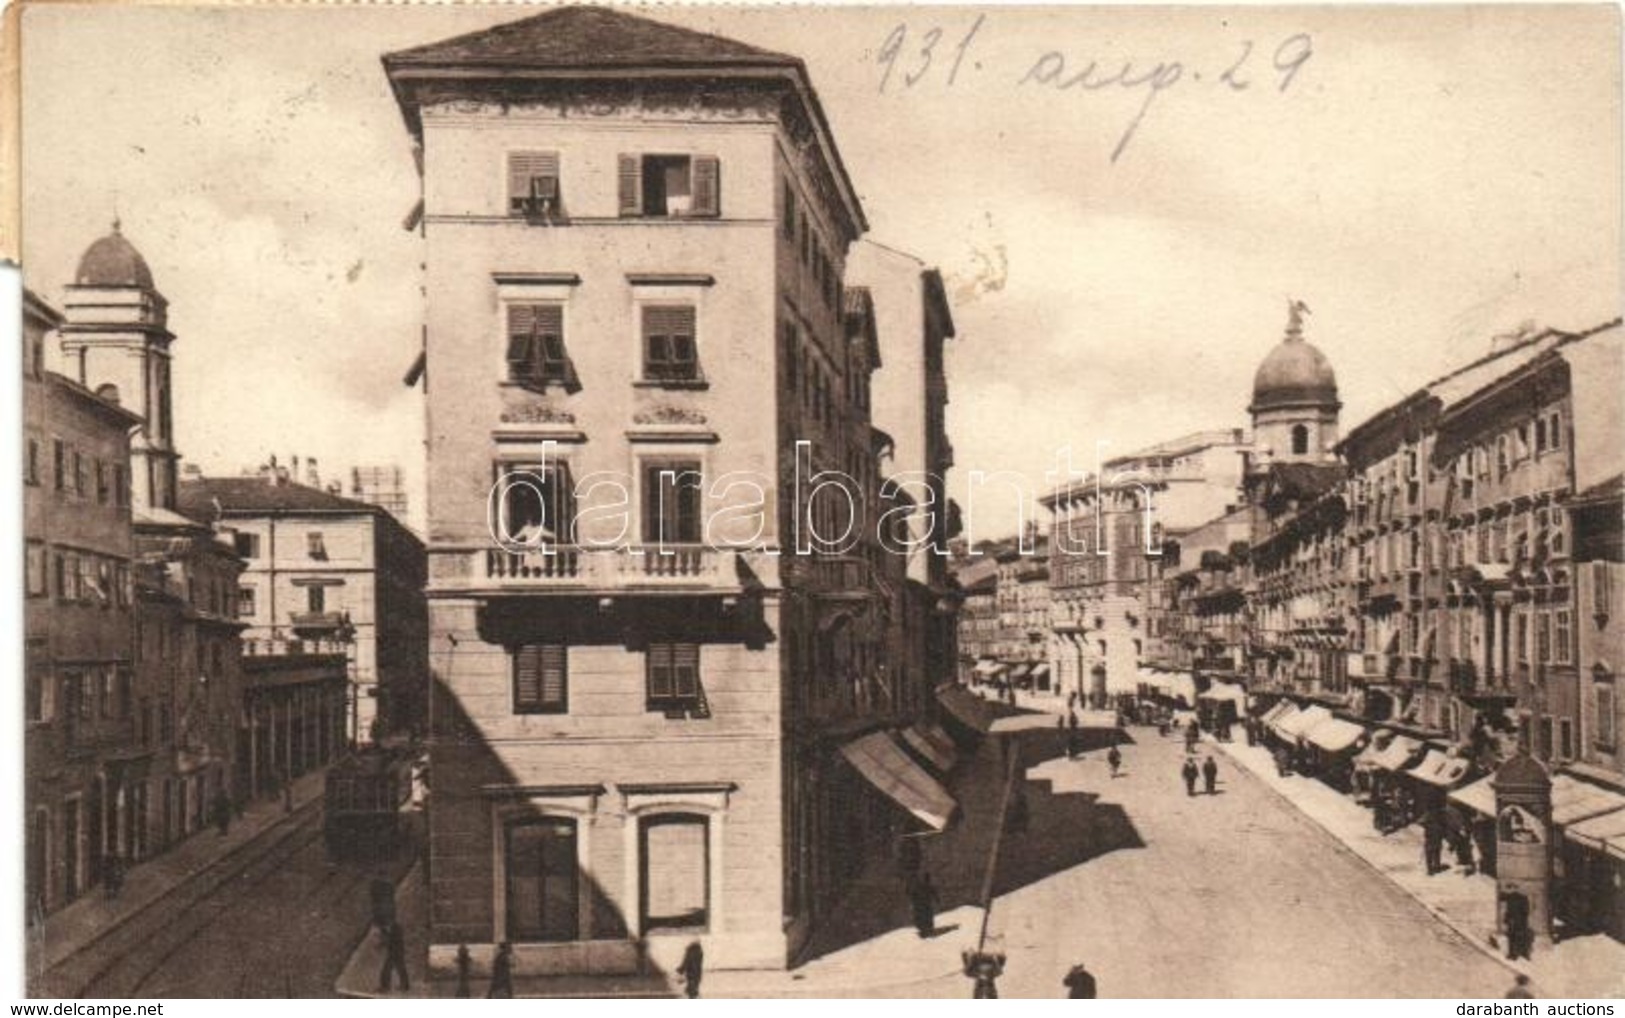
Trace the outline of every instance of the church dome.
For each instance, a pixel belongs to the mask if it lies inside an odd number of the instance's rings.
[[[1330,363],[1322,351],[1302,338],[1301,315],[1307,309],[1296,303],[1292,309],[1286,336],[1265,358],[1256,371],[1250,411],[1254,413],[1272,409],[1326,407],[1335,410],[1340,406],[1335,375]]]
[[[119,223],[115,220],[111,233],[95,241],[82,256],[75,277],[75,284],[81,286],[154,288],[154,282],[149,268],[143,257],[122,235]]]

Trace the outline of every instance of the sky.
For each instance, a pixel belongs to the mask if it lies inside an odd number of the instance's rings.
[[[1525,323],[1579,330],[1619,315],[1621,227],[1620,43],[1616,7],[1182,7],[646,8],[647,15],[804,58],[877,240],[915,254],[945,272],[958,335],[948,350],[954,497],[974,505],[975,539],[1013,531],[1019,499],[995,487],[969,492],[971,471],[1017,471],[1040,493],[1062,447],[1085,469],[1101,442],[1109,456],[1200,429],[1244,426],[1253,371],[1283,333],[1289,298],[1312,309],[1304,331],[1336,367],[1346,430]],[[421,239],[400,225],[418,195],[408,138],[378,59],[382,54],[522,17],[519,7],[205,8],[44,5],[23,12],[23,254],[26,285],[57,303],[84,249],[118,217],[170,302],[178,447],[208,474],[235,474],[274,455],[317,457],[327,478],[358,464],[398,463],[408,472],[415,524],[422,510],[422,396],[400,381],[419,348]]]

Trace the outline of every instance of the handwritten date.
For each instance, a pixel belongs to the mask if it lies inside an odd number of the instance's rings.
[[[1157,97],[1185,81],[1202,82],[1205,75],[1176,59],[1137,64],[1131,60],[1103,67],[1098,60],[1072,61],[1061,50],[1050,50],[1039,55],[1014,82],[1018,85],[1087,93],[1108,90],[1141,91],[1142,102],[1124,128],[1109,158],[1113,164],[1124,154]],[[932,26],[915,36],[907,23],[899,24],[888,34],[878,52],[877,62],[883,69],[878,87],[881,93],[898,83],[907,91],[937,76],[950,89],[958,82],[968,60],[976,71],[984,65],[971,56],[987,17],[983,13],[950,42],[943,27]],[[1281,93],[1287,93],[1314,52],[1310,35],[1298,32],[1278,42],[1262,71]],[[1247,92],[1259,78],[1261,59],[1254,59],[1255,41],[1244,39],[1231,62],[1212,79],[1229,94]]]

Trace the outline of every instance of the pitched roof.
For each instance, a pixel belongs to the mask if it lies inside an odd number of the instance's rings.
[[[259,477],[236,477],[232,478],[207,478],[181,481],[178,493],[178,507],[182,513],[202,519],[211,519],[215,515],[214,504],[217,500],[222,511],[227,514],[246,515],[292,513],[388,515],[380,508],[372,504],[335,495],[296,483],[274,483]]]
[[[601,7],[575,6],[549,10],[530,17],[384,56],[384,63],[390,67],[433,65],[516,65],[535,68],[642,67],[707,67],[721,65],[760,66],[800,66],[799,59],[736,41]]]

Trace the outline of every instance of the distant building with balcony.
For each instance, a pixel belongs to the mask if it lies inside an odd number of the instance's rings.
[[[784,967],[868,853],[887,849],[904,816],[862,785],[880,759],[930,783],[886,732],[908,721],[927,675],[898,650],[901,583],[933,583],[927,559],[919,581],[880,540],[899,537],[880,516],[883,459],[942,460],[927,422],[884,427],[871,416],[873,372],[917,363],[916,390],[929,384],[934,325],[918,324],[894,339],[881,317],[896,299],[879,284],[847,293],[844,256],[867,224],[801,60],[611,10],[578,6],[387,56],[384,64],[422,163],[421,227],[426,251],[426,345],[409,379],[426,386],[430,637],[433,656],[430,965],[448,969],[460,944],[483,966],[498,942],[514,943],[519,972],[631,971],[645,959],[669,969],[697,938],[709,966]],[[859,513],[849,542],[847,504]]]
[[[1247,549],[1251,534],[1251,509],[1242,507],[1192,529],[1176,540],[1165,540],[1161,554],[1154,559],[1148,585],[1144,663],[1160,672],[1203,673],[1231,679],[1247,668],[1248,641],[1247,584]]]
[[[300,654],[342,654],[349,660],[348,738],[360,742],[412,733],[425,719],[428,667],[427,612],[423,593],[426,569],[423,543],[391,514],[376,506],[296,483],[285,471],[273,468],[253,477],[187,479],[180,486],[180,509],[188,515],[230,529],[245,567],[233,595],[236,618],[245,626],[242,636],[246,656],[257,657],[271,650]],[[264,788],[263,772],[253,782]]]
[[[1051,674],[1058,690],[1079,692],[1090,705],[1103,706],[1117,697],[1135,695],[1140,685],[1146,649],[1145,621],[1153,569],[1164,543],[1239,505],[1249,443],[1240,428],[1198,432],[1103,462],[1099,473],[1046,494],[1040,501],[1052,514],[1048,566],[1052,621]]]
[[[140,754],[134,715],[131,645],[133,618],[130,499],[131,435],[143,418],[120,405],[117,388],[94,390],[45,368],[45,347],[63,317],[37,296],[24,291],[22,408],[24,435],[24,662],[22,701],[24,709],[25,879],[30,921],[67,904],[101,881],[132,815],[126,764]]]

